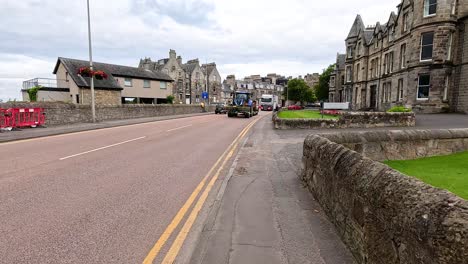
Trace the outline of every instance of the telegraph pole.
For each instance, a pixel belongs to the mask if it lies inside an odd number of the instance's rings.
[[[88,29],[89,49],[89,59],[91,73],[93,70],[92,49],[91,40],[91,28],[90,15],[90,11],[89,0],[87,0],[87,4],[88,24]],[[95,101],[94,84],[94,79],[93,75],[91,75],[90,80],[91,99],[92,119],[93,123],[97,122],[96,121]]]

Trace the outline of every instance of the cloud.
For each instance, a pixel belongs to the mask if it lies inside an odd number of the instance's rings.
[[[286,75],[297,75],[320,71],[335,60],[336,52],[344,52],[344,40],[357,14],[361,14],[366,24],[374,24],[378,21],[386,22],[391,11],[395,11],[399,0],[333,0],[325,1],[295,0],[282,1],[260,0],[114,0],[110,1],[91,1],[93,52],[96,61],[136,66],[140,58],[147,56],[157,59],[167,57],[169,49],[175,49],[185,60],[199,58],[201,62],[216,61],[222,75],[235,74],[239,77],[257,73],[275,72]],[[4,0],[0,12],[0,34],[2,38],[0,45],[0,98],[4,99],[18,94],[22,80],[35,77],[49,77],[58,56],[88,59],[86,1],[26,0]]]

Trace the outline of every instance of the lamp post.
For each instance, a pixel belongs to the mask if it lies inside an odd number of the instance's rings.
[[[91,32],[90,13],[89,0],[87,0],[87,5],[88,25],[88,30],[89,50],[89,59],[91,73],[93,70],[92,49],[91,40]],[[95,103],[94,84],[94,78],[91,74],[90,82],[91,98],[92,119],[93,123],[97,122],[96,121]]]

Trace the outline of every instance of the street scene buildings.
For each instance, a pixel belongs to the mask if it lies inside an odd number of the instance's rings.
[[[378,23],[374,26],[365,26],[361,16],[357,16],[345,41],[346,49],[346,54],[337,54],[336,68],[330,81],[329,100],[333,102],[350,102],[354,110],[387,110],[393,106],[400,105],[411,108],[417,112],[432,113],[452,111],[468,112],[468,85],[466,81],[468,74],[466,47],[468,43],[468,35],[466,30],[468,6],[462,1],[404,0],[399,4],[397,13],[392,12],[385,23]]]

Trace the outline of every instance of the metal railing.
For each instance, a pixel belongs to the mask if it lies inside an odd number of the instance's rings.
[[[35,79],[28,80],[23,82],[23,89],[29,89],[34,87],[39,86],[50,88],[66,88],[64,87],[58,87],[58,83],[65,83],[66,81],[67,80],[62,80],[47,78],[33,78]]]

